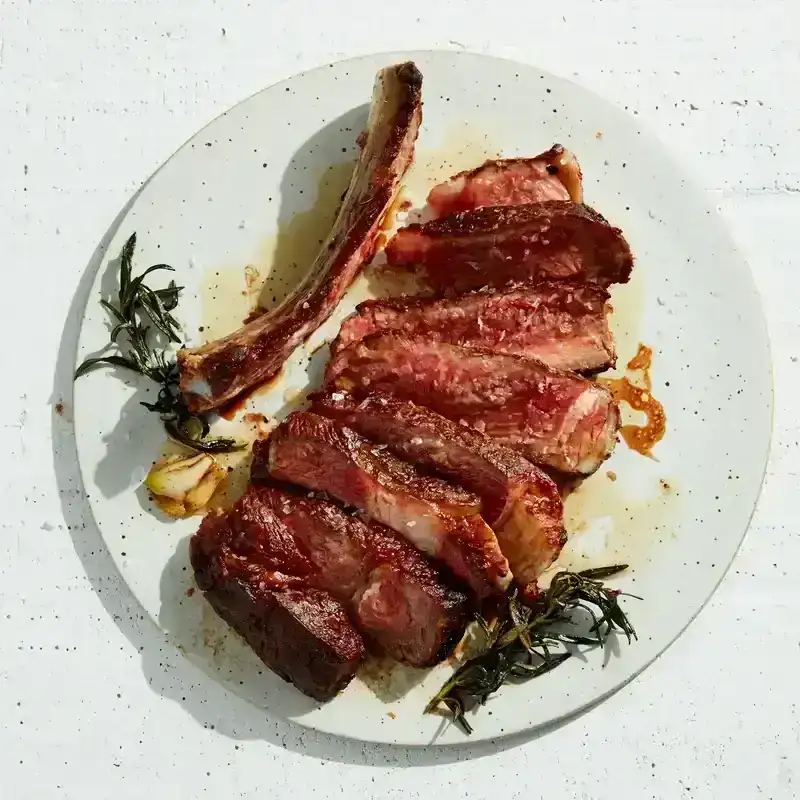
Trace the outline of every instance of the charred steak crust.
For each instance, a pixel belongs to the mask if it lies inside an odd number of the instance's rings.
[[[385,445],[400,458],[431,469],[472,491],[481,498],[480,511],[488,523],[502,522],[509,512],[506,506],[506,478],[515,473],[524,474],[536,468],[516,452],[500,446],[476,431],[459,425],[424,407],[383,392],[369,393],[359,400],[347,393],[335,391],[313,397],[312,412],[330,418],[378,444]]]
[[[511,205],[552,200],[571,200],[575,202],[583,202],[582,177],[580,167],[574,155],[557,143],[551,149],[532,158],[520,158],[489,160],[477,168],[461,172],[431,190],[427,199],[428,205],[440,216],[485,206]]]
[[[539,575],[554,561],[566,541],[561,498],[553,480],[515,451],[500,445],[476,431],[454,423],[429,409],[384,393],[367,394],[360,402],[342,391],[315,397],[312,408],[314,412],[333,418],[368,438],[385,445],[400,457],[437,473],[475,492],[482,498],[482,515],[495,531],[502,550],[518,583],[524,586],[534,584]]]
[[[503,353],[511,353],[539,359],[553,367],[587,373],[595,373],[613,367],[616,361],[614,338],[608,323],[608,291],[596,285],[546,281],[470,292],[454,297],[421,298],[415,297],[368,300],[358,305],[354,313],[345,319],[330,349],[334,355],[350,345],[376,332],[393,331],[407,335],[425,335],[436,340]]]
[[[424,552],[446,564],[455,576],[467,583],[479,597],[503,590],[511,578],[507,561],[501,552],[495,535],[479,515],[480,501],[478,496],[433,477],[424,475],[383,448],[371,443],[353,431],[331,420],[309,412],[294,412],[270,436],[269,460],[271,476],[312,489],[323,491],[345,503],[356,507],[372,519],[390,527]]]
[[[423,336],[408,336],[392,333],[376,333],[339,352],[329,363],[326,375],[326,388],[348,391],[359,396],[378,391],[425,406],[454,421],[468,425],[520,452],[534,463],[566,474],[585,475],[593,473],[613,450],[619,423],[619,411],[611,393],[605,388],[572,373],[554,369],[534,359],[473,349],[436,341]]]
[[[277,309],[258,318],[226,337],[197,348],[179,350],[180,387],[192,411],[201,411],[219,407],[243,392],[274,377],[294,349],[326,320],[364,264],[371,259],[376,248],[382,220],[395,198],[402,178],[411,162],[421,118],[421,74],[413,63],[408,62],[379,71],[377,76],[364,144],[349,187],[333,228],[305,279]]]
[[[611,226],[598,212],[583,204],[556,200],[523,205],[485,207],[458,213],[426,223],[416,223],[400,229],[386,247],[387,262],[398,267],[422,266],[429,281],[438,289],[461,291],[488,286],[503,286],[510,282],[547,279],[593,282],[603,286],[628,281],[634,263],[630,248],[619,229]]]
[[[329,700],[345,687],[353,678],[365,652],[362,638],[350,622],[343,606],[327,592],[305,585],[301,577],[284,574],[274,567],[283,559],[270,554],[268,537],[262,536],[255,525],[231,525],[231,515],[212,513],[207,516],[190,542],[190,558],[197,584],[216,613],[242,637],[264,663],[285,680],[292,682],[300,691],[319,701]],[[299,557],[294,567],[302,570],[303,558]]]
[[[416,667],[431,666],[444,658],[461,637],[466,623],[467,599],[464,594],[451,588],[422,554],[395,532],[377,523],[366,523],[332,503],[289,488],[268,483],[251,489],[288,528],[313,565],[312,581],[344,604],[354,624],[373,649]],[[263,476],[268,469],[268,444],[258,441],[254,447],[254,481]]]
[[[448,238],[454,236],[504,233],[507,229],[541,221],[547,224],[549,220],[560,214],[567,214],[571,218],[611,227],[607,220],[597,211],[588,205],[563,201],[547,201],[542,203],[485,207],[457,213],[425,223],[414,223],[401,230],[420,230],[432,238]]]

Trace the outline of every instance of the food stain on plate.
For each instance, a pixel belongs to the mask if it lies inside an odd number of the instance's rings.
[[[318,254],[322,245],[330,232],[353,173],[355,162],[349,161],[333,164],[327,167],[320,177],[313,206],[306,210],[299,211],[280,223],[276,234],[263,241],[259,251],[257,263],[264,278],[258,297],[258,308],[268,311],[277,306],[304,278]]]
[[[681,494],[679,485],[674,476],[660,476],[651,471],[635,483],[631,478],[632,472],[630,463],[613,470],[604,466],[568,495],[564,503],[565,525],[568,535],[568,542],[555,563],[547,572],[551,575],[562,569],[578,570],[618,563],[626,563],[634,567],[648,559],[661,542],[673,539],[681,503]]]
[[[382,702],[390,703],[400,699],[411,691],[430,674],[430,669],[419,669],[402,664],[391,659],[378,656],[369,656],[361,665],[357,674],[358,683]]]
[[[646,288],[645,271],[634,269],[628,282],[623,284],[616,284],[610,288],[611,299],[610,304],[613,310],[610,316],[610,325],[614,336],[619,365],[625,363],[635,355],[641,336],[642,324],[646,303]]]
[[[278,225],[277,232],[263,240],[248,263],[210,268],[205,272],[202,295],[202,339],[207,342],[228,334],[239,328],[245,320],[254,318],[260,312],[271,310],[283,301],[309,270],[332,226],[353,171],[353,162],[331,164],[320,177],[312,208],[295,213]]]
[[[578,570],[615,563],[627,563],[633,566],[646,560],[657,544],[673,538],[681,501],[677,480],[652,456],[652,448],[663,438],[666,428],[666,416],[663,406],[652,394],[653,349],[639,342],[635,355],[627,361],[626,368],[630,377],[599,378],[598,382],[608,387],[622,406],[623,425],[620,430],[621,441],[613,460],[567,493],[564,503],[565,526],[570,539],[548,574],[561,569]],[[629,316],[622,323],[632,333],[638,306],[633,291],[627,296]],[[650,457],[650,463],[637,467],[637,461],[642,455]],[[643,425],[634,420],[635,413],[645,418]],[[618,452],[625,444],[629,449],[627,453]]]
[[[202,285],[202,309],[200,333],[203,342],[213,341],[232,332],[241,326],[242,322],[251,312],[254,306],[254,295],[247,282],[247,269],[255,269],[261,274],[260,269],[252,264],[233,267],[217,267],[206,271]]]
[[[627,422],[621,426],[619,433],[629,448],[642,455],[656,459],[651,450],[663,437],[666,431],[666,416],[663,405],[652,394],[652,380],[650,371],[652,366],[653,352],[652,348],[640,343],[636,354],[627,364],[627,370],[631,377],[625,376],[617,378],[602,378],[597,381],[609,389],[618,403],[623,403],[633,411],[642,413],[645,417],[644,425]]]

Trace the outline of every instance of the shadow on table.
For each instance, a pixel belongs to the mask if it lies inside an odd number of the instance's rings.
[[[149,686],[158,694],[183,706],[200,724],[234,740],[261,740],[305,754],[349,764],[376,766],[388,764],[433,765],[486,756],[531,741],[568,723],[569,718],[529,733],[506,737],[480,744],[439,747],[374,746],[308,730],[295,723],[268,715],[229,691],[179,654],[174,640],[156,627],[126,586],[104,544],[89,507],[78,464],[74,428],[68,415],[54,412],[52,426],[54,466],[65,520],[76,552],[99,599],[120,630],[140,654],[142,669]],[[291,217],[293,211],[305,205],[302,195],[317,186],[310,164],[316,168],[326,157],[329,164],[341,159],[341,152],[352,149],[355,136],[365,126],[366,106],[352,111],[328,125],[298,149],[282,181],[281,218]],[[64,326],[55,373],[52,404],[72,408],[75,354],[83,314],[96,273],[106,259],[108,245],[145,185],[126,204],[100,242],[81,279]],[[176,553],[161,579],[170,583],[181,557]],[[162,606],[161,619],[175,618],[179,610]],[[312,702],[298,695],[298,713]],[[134,457],[120,447],[118,458]],[[295,692],[287,686],[286,693]]]

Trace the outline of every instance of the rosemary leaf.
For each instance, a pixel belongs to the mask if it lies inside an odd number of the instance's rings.
[[[494,632],[487,621],[480,613],[476,612],[474,615],[475,620],[478,624],[486,638],[491,639]]]
[[[546,634],[546,638],[556,642],[581,645],[593,646],[597,644],[599,639],[553,631]]]
[[[102,365],[107,365],[124,368],[137,372],[141,374],[141,371],[136,363],[130,359],[120,356],[109,355],[107,356],[86,359],[77,369],[74,376],[75,379],[91,371],[96,367]]]
[[[543,675],[559,666],[565,661],[570,658],[572,654],[568,652],[551,655],[540,664],[534,666],[529,664],[521,663],[514,666],[510,672],[510,675],[518,680],[525,681]]]
[[[165,421],[164,426],[169,437],[178,443],[197,451],[208,453],[230,452],[244,449],[246,444],[229,437],[195,437],[187,434],[175,423],[171,421]]]
[[[100,299],[100,303],[118,322],[122,324],[126,324],[127,320],[125,316],[112,304],[104,299]]]
[[[444,701],[450,711],[454,721],[461,725],[464,730],[469,734],[473,733],[473,728],[467,720],[465,716],[465,709],[455,698],[449,697]]]
[[[581,571],[577,573],[580,577],[590,580],[594,580],[601,581],[613,576],[623,571],[628,568],[627,564],[596,568],[592,568]]]
[[[171,342],[180,343],[180,338],[177,332],[177,322],[164,308],[158,296],[148,288],[144,286],[140,286],[138,298],[139,303],[154,324]]]
[[[122,250],[120,262],[120,284],[118,297],[120,309],[124,306],[124,299],[127,293],[130,282],[132,270],[132,260],[136,245],[137,238],[134,231],[124,245]]]
[[[180,293],[185,288],[181,286],[176,286],[176,285],[173,279],[166,288],[153,290],[155,294],[159,297],[166,311],[173,311],[177,306]]]
[[[137,300],[138,293],[143,284],[144,278],[150,273],[161,270],[174,271],[174,268],[165,264],[157,264],[147,268],[141,275],[130,281],[129,287],[124,299],[123,307],[126,312],[130,313],[133,309],[133,307]]]

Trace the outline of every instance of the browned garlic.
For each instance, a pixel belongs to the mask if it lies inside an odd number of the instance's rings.
[[[207,505],[216,490],[225,478],[227,473],[212,456],[206,453],[187,456],[173,455],[161,460],[152,467],[145,480],[145,484],[150,491],[157,506],[167,515],[178,518],[186,517],[198,512]]]

